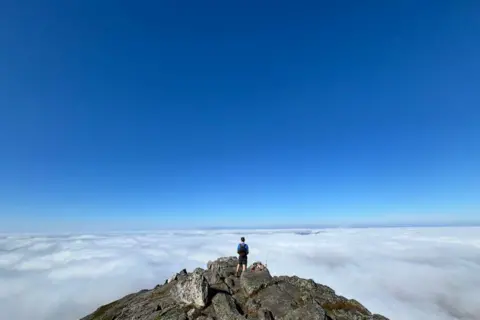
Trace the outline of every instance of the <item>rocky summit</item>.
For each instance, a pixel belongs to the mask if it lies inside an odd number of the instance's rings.
[[[238,261],[236,257],[225,257],[208,263],[206,270],[199,268],[190,273],[183,270],[153,289],[140,291],[103,306],[80,320],[221,320],[239,320],[244,319],[271,320],[292,320],[296,319],[325,320],[389,320],[381,315],[373,314],[361,304],[355,300],[336,295],[333,289],[310,280],[289,276],[272,277],[267,267],[259,262],[254,263],[239,278],[235,274],[236,266]]]

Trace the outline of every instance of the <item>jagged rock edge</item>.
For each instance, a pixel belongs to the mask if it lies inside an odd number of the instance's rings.
[[[261,291],[271,286],[283,283],[295,287],[297,291],[302,293],[301,297],[294,297],[292,293],[279,286],[279,289],[289,296],[295,305],[290,311],[299,309],[308,303],[304,296],[312,300],[309,301],[322,308],[325,320],[334,320],[335,315],[329,316],[331,312],[323,307],[322,302],[314,295],[319,294],[332,295],[333,298],[343,303],[347,303],[353,300],[355,302],[368,313],[361,319],[388,319],[378,314],[373,314],[359,302],[353,299],[348,299],[342,296],[338,296],[332,288],[316,283],[310,279],[303,279],[295,276],[293,277],[282,276],[278,277],[272,277],[267,283],[263,283],[248,295],[243,289],[241,283],[241,278],[237,281],[232,279],[232,274],[229,275],[229,269],[233,268],[231,257],[227,257],[222,260],[209,261],[206,270],[198,268],[193,272],[188,274],[184,269],[166,281],[165,285],[157,285],[153,290],[142,290],[136,293],[128,295],[120,299],[100,307],[93,313],[82,319],[87,320],[124,320],[130,319],[134,316],[140,320],[161,319],[171,311],[177,309],[179,313],[188,315],[188,319],[208,319],[213,308],[212,301],[217,294],[223,294],[230,297],[234,303],[236,311],[244,318],[253,319],[258,319],[247,314],[246,304],[249,300],[257,297]],[[201,307],[195,305],[175,302],[169,306],[172,288],[164,288],[174,281],[180,281],[179,276],[184,280],[199,272],[197,269],[201,271],[200,275],[206,283],[207,287],[207,291],[205,304]],[[150,297],[156,297],[157,292],[160,295],[165,294],[165,298],[159,298],[151,309],[152,312],[144,317],[133,315],[131,313],[132,309],[129,303],[133,301],[145,292],[150,292]],[[216,277],[219,281],[213,284],[205,277],[205,272],[213,269],[214,264],[217,263]],[[230,292],[213,288],[214,284],[222,284],[226,286]],[[105,316],[111,309],[120,310],[120,314],[109,314]],[[161,299],[165,299],[166,307],[162,307],[161,303]],[[198,311],[194,317],[193,315],[192,310]],[[261,303],[258,312],[264,308]],[[239,300],[242,296],[239,291],[243,291],[243,299]],[[101,310],[102,314],[95,316]],[[344,319],[358,319],[356,317]],[[188,312],[186,308],[192,308]],[[346,312],[351,312],[348,310],[342,310]],[[273,316],[270,310],[266,309]],[[320,290],[320,294],[315,290]],[[150,317],[155,314],[155,318]],[[227,274],[226,278],[223,274]],[[222,266],[222,263],[227,264]]]

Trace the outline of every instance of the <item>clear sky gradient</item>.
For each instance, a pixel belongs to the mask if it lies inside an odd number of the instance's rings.
[[[141,1],[4,1],[0,3],[0,217],[3,230],[36,229],[48,226],[61,230],[67,225],[142,227],[248,225],[304,225],[338,221],[345,223],[438,222],[480,222],[480,2],[476,1]]]

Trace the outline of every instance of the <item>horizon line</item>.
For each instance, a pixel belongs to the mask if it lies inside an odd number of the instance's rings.
[[[297,225],[292,225],[288,226],[282,225],[256,226],[221,226],[187,227],[149,228],[151,229],[140,228],[105,230],[94,230],[90,231],[86,230],[56,231],[0,231],[0,236],[7,235],[23,235],[48,234],[52,235],[69,234],[99,234],[104,233],[108,234],[115,233],[147,232],[170,231],[188,231],[229,230],[291,230],[326,229],[356,229],[379,228],[437,228],[460,227],[480,227],[480,221],[471,222],[445,223],[416,223],[380,224],[360,224],[362,223],[344,225],[344,224],[329,225],[325,224]]]

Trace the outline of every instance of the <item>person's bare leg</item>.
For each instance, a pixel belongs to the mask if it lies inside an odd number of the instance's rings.
[[[243,272],[247,271],[246,270],[246,264],[243,264]]]
[[[236,272],[236,276],[238,276],[239,268],[240,268],[240,264],[237,264]]]

